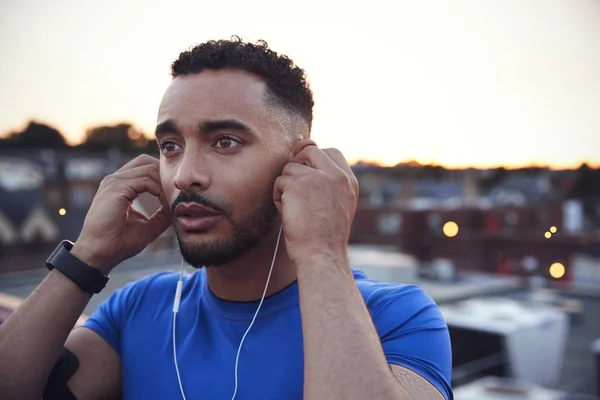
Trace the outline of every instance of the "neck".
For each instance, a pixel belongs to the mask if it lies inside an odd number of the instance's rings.
[[[242,256],[230,263],[216,267],[210,267],[205,270],[209,287],[215,296],[228,301],[259,301],[262,297],[273,259],[279,228],[279,226],[256,246]],[[282,231],[282,235],[277,253],[266,295],[269,296],[283,289],[296,280],[296,271],[288,257]]]

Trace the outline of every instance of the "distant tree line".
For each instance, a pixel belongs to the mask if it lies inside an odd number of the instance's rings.
[[[84,140],[81,144],[70,146],[66,141],[64,137],[57,129],[42,123],[31,121],[22,132],[11,132],[6,138],[0,138],[0,150],[35,149],[58,149],[76,148],[94,151],[106,151],[110,149],[117,149],[125,153],[146,153],[157,154],[158,149],[155,141],[147,138],[138,130],[129,123],[93,127],[86,132]]]

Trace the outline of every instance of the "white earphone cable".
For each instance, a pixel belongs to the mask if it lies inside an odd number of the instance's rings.
[[[252,327],[260,310],[266,295],[271,276],[273,269],[278,249],[281,236],[282,227],[281,225],[276,244],[272,261],[267,279],[261,300],[250,324],[242,338],[238,350],[236,358],[235,367],[235,386],[233,395],[231,400],[234,400],[237,393],[238,385],[238,368],[239,358],[242,346],[245,339],[248,333]]]
[[[173,315],[172,340],[173,346],[174,362],[180,390],[183,400],[187,400],[182,386],[182,383],[177,361],[176,340],[176,319],[179,308],[180,303],[183,280],[184,264],[183,257],[182,259],[182,264],[180,273],[180,277],[177,283],[175,298],[173,308]]]
[[[249,326],[245,332],[240,342],[236,356],[235,367],[235,373],[234,377],[235,381],[234,392],[232,398],[234,400],[238,389],[238,372],[239,358],[244,341],[246,337],[253,325],[264,301],[268,288],[274,266],[282,232],[282,226],[281,224],[277,240],[271,265],[262,296],[260,302]],[[183,400],[187,400],[183,388],[177,360],[176,345],[176,317],[179,310],[183,282],[184,262],[182,258],[182,263],[180,275],[177,285],[173,308],[173,317],[172,338],[173,346],[174,362],[180,390]]]

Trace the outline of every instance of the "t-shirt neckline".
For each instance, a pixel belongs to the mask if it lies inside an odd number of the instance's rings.
[[[238,302],[225,300],[216,296],[209,288],[205,270],[203,270],[201,275],[203,275],[203,298],[209,309],[223,317],[236,320],[251,320],[260,304],[260,300],[247,302]],[[298,283],[295,281],[276,293],[266,297],[263,302],[259,313],[256,319],[258,320],[269,316],[290,307],[297,305],[299,301]]]

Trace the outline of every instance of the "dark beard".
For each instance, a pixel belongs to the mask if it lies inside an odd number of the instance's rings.
[[[251,217],[244,221],[238,222],[227,216],[233,231],[231,237],[203,243],[183,242],[177,233],[177,238],[182,256],[187,263],[196,268],[221,266],[230,262],[241,256],[253,248],[273,230],[276,224],[278,212],[272,200],[268,199]]]

